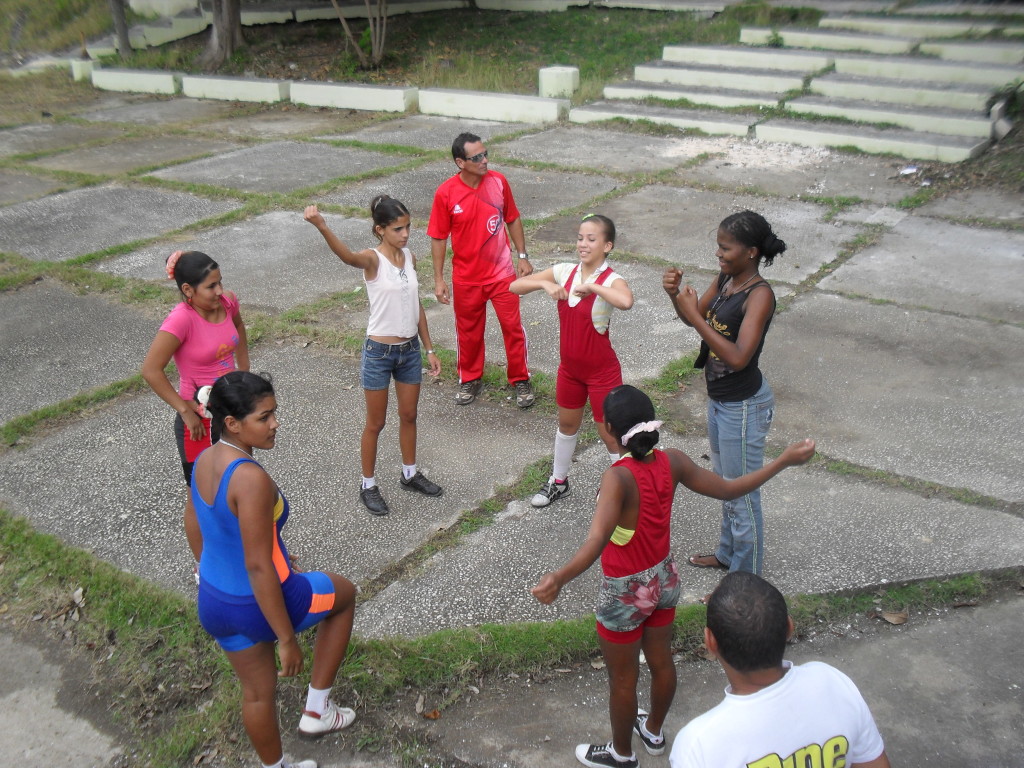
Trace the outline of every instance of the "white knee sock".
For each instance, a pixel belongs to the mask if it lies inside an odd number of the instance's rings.
[[[324,689],[314,689],[311,684],[308,689],[305,710],[320,715],[324,713],[331,689],[331,687]]]
[[[556,434],[554,444],[554,454],[552,475],[556,481],[564,481],[567,477],[578,438],[578,433],[568,436],[563,434],[560,430],[556,430]]]

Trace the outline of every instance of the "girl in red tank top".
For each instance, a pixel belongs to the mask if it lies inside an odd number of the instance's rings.
[[[511,292],[521,295],[543,289],[557,304],[560,334],[560,363],[557,375],[556,398],[559,414],[559,422],[555,437],[552,475],[530,502],[535,507],[544,507],[571,492],[567,477],[583,418],[584,406],[589,399],[597,429],[613,460],[618,458],[615,440],[605,427],[602,408],[604,398],[610,390],[622,384],[621,368],[608,336],[612,308],[627,310],[633,306],[633,294],[626,281],[607,264],[606,257],[614,247],[615,225],[609,218],[598,214],[587,214],[580,225],[577,241],[578,264],[561,263],[543,271],[515,280],[510,287]]]

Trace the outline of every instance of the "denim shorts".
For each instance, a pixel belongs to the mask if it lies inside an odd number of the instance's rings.
[[[420,384],[422,380],[422,364],[419,340],[415,338],[399,344],[386,344],[367,338],[363,346],[361,366],[361,386],[367,390],[383,390],[389,387],[391,378],[403,384]]]

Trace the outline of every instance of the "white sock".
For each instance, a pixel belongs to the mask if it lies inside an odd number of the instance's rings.
[[[260,764],[265,768],[285,768],[284,759],[282,755],[282,758],[276,762],[272,764]]]
[[[406,480],[410,479],[416,474],[417,470],[417,466],[414,462],[414,464],[408,465],[403,464],[403,475]]]
[[[619,454],[616,452],[609,452],[609,459],[610,463],[614,464],[619,458],[621,458]]]
[[[331,687],[324,689],[314,689],[311,684],[308,689],[305,710],[321,715],[324,713],[331,689]]]
[[[625,757],[620,755],[615,749],[613,743],[609,743],[609,751],[613,758],[619,762],[625,762],[635,760],[635,753]]]
[[[663,740],[662,733],[654,734],[646,728],[647,718],[646,715],[642,720],[640,725],[641,733],[649,739],[654,741],[659,742]]]
[[[376,485],[375,475],[370,477],[362,477],[362,489],[370,488]]]
[[[578,438],[578,433],[568,436],[563,434],[560,430],[556,430],[556,434],[554,444],[554,454],[552,474],[556,481],[560,482],[564,481],[567,477]]]

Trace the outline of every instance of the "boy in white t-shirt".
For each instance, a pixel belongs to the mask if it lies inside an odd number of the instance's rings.
[[[792,766],[890,768],[880,733],[856,685],[842,672],[822,662],[809,662],[799,666],[783,660],[785,645],[794,628],[783,597],[779,590],[754,573],[735,571],[726,575],[709,598],[704,643],[721,665],[729,681],[723,702],[690,722],[676,738],[670,757],[671,768],[782,768]]]

